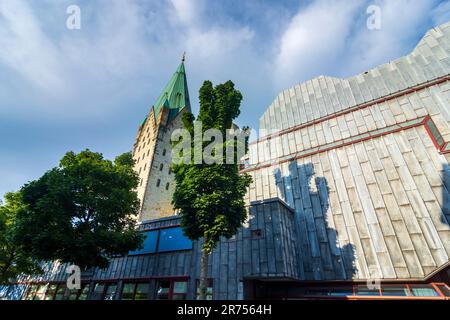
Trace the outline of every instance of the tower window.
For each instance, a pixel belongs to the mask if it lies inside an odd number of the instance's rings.
[[[156,187],[159,187],[161,182],[160,178],[159,180],[158,178],[156,185]]]
[[[166,188],[167,191],[169,189],[169,185],[171,184],[167,183],[165,188]]]
[[[162,155],[163,156],[167,155],[166,154],[166,149],[164,149]]]
[[[145,164],[144,168],[144,172],[146,170],[147,164]]]
[[[163,170],[163,166],[165,165],[162,164],[161,163],[159,168],[161,172]]]
[[[172,172],[172,169],[169,165],[169,171],[168,169],[169,176]]]

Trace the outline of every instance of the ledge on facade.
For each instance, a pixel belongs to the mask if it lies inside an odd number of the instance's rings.
[[[144,225],[146,224],[159,222],[171,220],[180,219],[180,216],[174,214],[173,216],[169,216],[161,218],[146,220],[140,222],[139,225]]]
[[[282,276],[274,274],[273,275],[267,274],[262,275],[248,276],[242,277],[243,281],[254,280],[270,282],[293,282],[291,281],[299,282],[299,279],[293,277],[287,276]]]
[[[288,204],[285,201],[278,197],[274,197],[274,198],[259,200],[252,201],[247,207],[265,204],[274,203],[278,203],[285,207],[287,209],[294,214],[295,212],[295,210]]]

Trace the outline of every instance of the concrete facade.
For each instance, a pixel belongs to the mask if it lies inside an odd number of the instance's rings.
[[[261,118],[261,128],[278,131],[271,136],[262,137],[250,150],[250,164],[244,171],[252,175],[254,182],[248,194],[248,202],[278,196],[294,208],[299,229],[298,236],[305,280],[364,279],[421,279],[449,262],[450,249],[450,187],[447,143],[450,138],[450,74],[450,23],[429,31],[411,54],[347,80],[320,77],[282,92]]]

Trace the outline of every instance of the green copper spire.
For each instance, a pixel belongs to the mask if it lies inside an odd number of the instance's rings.
[[[162,107],[170,108],[169,121],[175,117],[182,108],[186,107],[190,109],[190,103],[187,82],[185,71],[184,62],[185,59],[184,54],[182,61],[154,105],[154,114],[156,119]]]

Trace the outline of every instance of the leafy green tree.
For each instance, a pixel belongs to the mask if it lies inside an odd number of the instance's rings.
[[[48,171],[40,178],[22,187],[21,191],[26,208],[17,215],[15,240],[23,246],[33,258],[46,261],[53,260],[76,264],[81,268],[106,267],[110,258],[116,255],[122,255],[141,246],[144,237],[137,231],[133,217],[138,213],[139,203],[135,190],[139,179],[133,168],[133,159],[129,153],[116,157],[114,162],[104,159],[102,154],[86,150],[77,154],[69,151],[62,159],[59,166]]]
[[[7,284],[21,274],[33,275],[42,273],[42,271],[37,261],[29,257],[29,256],[23,249],[23,248],[14,241],[15,219],[19,211],[24,210],[25,206],[22,201],[21,195],[18,191],[14,193],[7,193],[4,198],[6,203],[4,205],[0,205],[0,284]]]
[[[243,198],[252,179],[248,174],[239,175],[239,165],[236,152],[232,164],[226,164],[226,152],[230,147],[236,151],[239,147],[239,139],[226,140],[226,130],[232,128],[234,119],[240,114],[240,107],[242,96],[240,92],[234,88],[233,82],[229,81],[214,87],[210,81],[205,81],[199,92],[200,104],[200,110],[196,121],[191,113],[183,113],[183,125],[190,135],[191,147],[190,158],[173,166],[176,184],[173,200],[174,208],[178,210],[182,220],[181,224],[184,232],[190,239],[195,240],[202,239],[202,252],[200,282],[200,299],[206,299],[208,263],[209,256],[222,236],[229,238],[235,235],[246,219],[247,215]],[[218,163],[208,164],[204,160],[200,163],[194,162],[196,143],[201,137],[194,135],[195,127],[200,121],[202,125],[202,132],[211,129],[219,129],[223,143],[219,146],[223,149],[222,158]],[[208,143],[201,142],[200,146],[203,151]],[[245,151],[249,140],[245,139]]]

